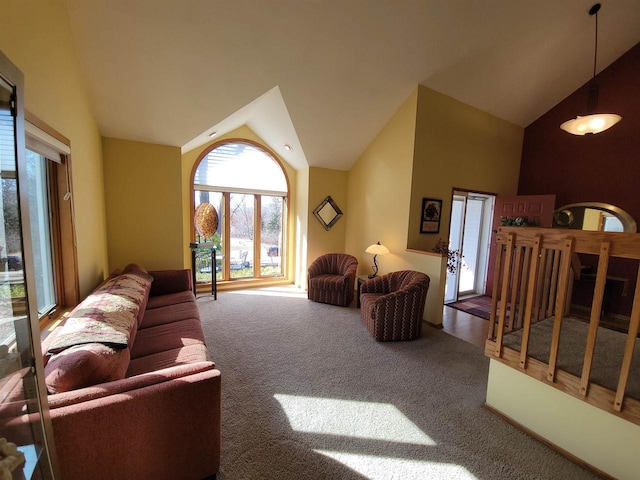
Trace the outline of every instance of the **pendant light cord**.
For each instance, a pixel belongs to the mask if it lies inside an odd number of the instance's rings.
[[[594,114],[597,109],[599,90],[596,80],[597,62],[598,34],[598,12],[601,5],[598,3],[591,8],[589,12],[590,15],[595,15],[595,39],[594,56],[593,77],[588,88],[587,97],[587,114]]]
[[[595,40],[594,57],[593,78],[595,82],[596,73],[597,61],[598,39],[598,13],[596,10],[595,15]]]

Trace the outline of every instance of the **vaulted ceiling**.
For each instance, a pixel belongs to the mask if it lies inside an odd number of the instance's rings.
[[[212,130],[222,135],[245,123],[294,167],[313,166],[348,170],[404,100],[419,83],[520,126],[526,126],[590,79],[593,67],[595,19],[587,14],[594,0],[538,0],[274,0],[67,0],[71,27],[92,105],[103,136],[183,147],[183,152],[209,141]],[[604,0],[599,15],[598,72],[640,41],[640,0]]]

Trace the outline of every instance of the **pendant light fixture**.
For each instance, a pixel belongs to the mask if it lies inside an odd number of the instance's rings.
[[[597,108],[598,96],[598,86],[596,80],[597,50],[598,38],[598,12],[601,8],[601,4],[597,3],[589,10],[589,15],[595,15],[595,45],[594,58],[593,77],[588,89],[587,106],[587,116],[578,116],[574,119],[565,122],[561,124],[560,128],[571,134],[578,135],[594,134],[602,132],[619,122],[623,118],[619,115],[613,114],[595,113]]]

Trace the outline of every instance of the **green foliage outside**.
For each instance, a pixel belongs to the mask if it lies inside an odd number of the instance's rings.
[[[10,285],[10,290],[11,298],[24,298],[26,295],[25,287],[24,284],[14,284]]]
[[[13,252],[17,252],[21,251],[21,234],[17,192],[17,180],[12,178],[2,179],[1,184],[2,188],[4,227],[4,232],[7,251],[0,251],[0,257],[4,257]]]

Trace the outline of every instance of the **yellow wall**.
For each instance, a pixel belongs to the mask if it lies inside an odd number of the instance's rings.
[[[407,252],[407,236],[410,208],[410,194],[412,179],[418,91],[417,88],[404,102],[348,173],[346,233],[345,250],[359,259],[358,275],[371,274],[372,256],[364,252],[368,246],[379,241],[390,249],[390,254],[378,257],[379,274],[406,269],[421,271],[430,276],[431,281],[424,318],[431,323],[438,324],[442,323],[442,299],[444,295],[444,280],[443,259],[438,255]]]
[[[515,196],[517,190],[524,129],[423,86],[419,86],[413,169],[408,246],[416,250],[431,251],[439,238],[448,239],[453,188]],[[443,199],[442,217],[439,234],[420,234],[420,225],[422,198]]]
[[[182,246],[181,176],[181,157],[179,148],[110,138],[103,138],[103,147],[109,258],[110,270],[123,267],[132,261],[152,270],[179,268],[183,267]]]
[[[228,139],[244,139],[252,141],[262,146],[279,161],[284,169],[288,179],[289,189],[288,222],[287,240],[286,247],[290,253],[289,257],[290,261],[286,267],[288,280],[294,281],[295,275],[296,232],[297,218],[297,173],[291,166],[268,147],[267,143],[246,125],[226,134],[221,136],[202,146],[182,154],[181,165],[181,211],[183,222],[182,226],[183,258],[183,265],[190,268],[191,262],[189,243],[193,241],[191,237],[193,230],[193,213],[191,209],[191,190],[193,169],[200,155],[213,144]]]
[[[486,401],[491,406],[554,444],[615,478],[622,479],[640,479],[640,457],[637,452],[640,441],[640,426],[634,424],[579,400],[497,361],[491,359]]]
[[[11,0],[2,2],[1,13],[3,21],[0,30],[0,47],[6,56],[25,74],[25,109],[71,140],[72,153],[73,201],[75,213],[80,293],[83,298],[104,278],[107,268],[106,230],[101,141],[96,122],[91,109],[75,53],[65,2],[61,0],[36,1]]]
[[[309,167],[308,215],[307,250],[307,266],[319,256],[328,253],[345,253],[345,237],[347,220],[350,214],[347,204],[347,181],[348,175],[346,171],[313,167]],[[326,230],[313,213],[315,209],[327,196],[331,196],[334,201],[343,213],[342,217],[337,221],[329,231]]]

